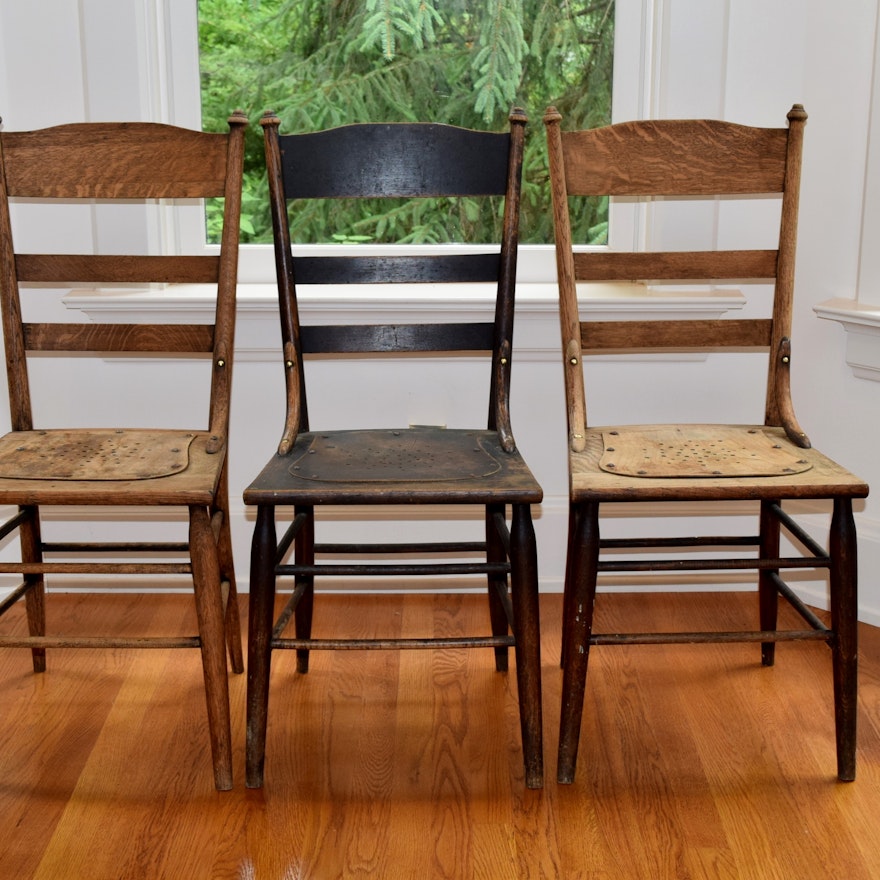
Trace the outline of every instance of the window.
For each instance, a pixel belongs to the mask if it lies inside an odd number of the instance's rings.
[[[255,123],[264,110],[273,109],[282,119],[282,132],[308,131],[360,121],[439,121],[471,128],[505,129],[509,107],[524,106],[532,122],[527,128],[521,241],[545,244],[553,239],[542,115],[547,104],[556,104],[570,127],[589,127],[610,122],[616,0],[343,0],[330,4],[322,0],[198,0],[202,126],[221,131],[232,107],[241,107]],[[315,242],[437,244],[451,241],[497,241],[499,217],[477,215],[475,204],[442,202],[377,209],[368,202],[291,212],[291,231],[295,240]],[[265,189],[260,128],[254,124],[247,147],[243,240],[256,243],[272,241]],[[608,206],[604,200],[585,201],[575,238],[589,245],[607,242]],[[217,228],[216,211],[208,211],[208,236],[211,241]]]

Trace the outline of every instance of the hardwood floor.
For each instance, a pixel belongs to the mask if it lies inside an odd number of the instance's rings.
[[[231,678],[237,780],[233,792],[213,790],[198,654],[178,651],[51,651],[48,673],[34,676],[26,650],[0,653],[0,824],[0,877],[106,880],[176,878],[520,878],[866,878],[880,876],[880,631],[863,625],[858,780],[850,785],[836,782],[829,651],[817,645],[780,644],[774,669],[761,668],[757,646],[601,647],[592,653],[578,776],[573,787],[555,783],[560,596],[542,596],[546,784],[540,793],[523,787],[513,673],[496,674],[491,651],[315,653],[308,676],[296,677],[292,653],[274,655],[265,789],[248,792],[243,783],[245,677]],[[404,633],[475,631],[487,614],[481,596],[321,597],[315,621],[325,634],[346,624],[372,636],[384,623]],[[94,596],[51,595],[50,626],[85,630],[86,608],[130,631],[190,631],[191,603],[186,597]],[[719,610],[719,595],[602,594],[596,626],[670,624],[687,606],[700,620]],[[722,628],[752,617],[753,595],[732,594]],[[22,627],[17,616],[2,627]]]

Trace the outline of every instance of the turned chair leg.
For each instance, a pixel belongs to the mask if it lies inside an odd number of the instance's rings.
[[[576,527],[570,531],[569,556],[566,574],[563,629],[565,650],[563,660],[562,706],[561,710],[557,778],[559,783],[570,784],[574,779],[579,741],[598,572],[599,544],[599,504],[591,503],[581,506],[572,516]]]
[[[543,787],[542,711],[539,606],[536,540],[529,506],[525,504],[513,504],[511,535],[511,582],[515,632],[515,650],[526,785],[529,789]]]
[[[190,546],[196,607],[198,622],[214,768],[215,784],[218,790],[231,790],[233,783],[230,712],[227,673],[224,611],[220,587],[220,569],[217,549],[207,509],[203,507],[190,507]]]
[[[249,605],[249,623],[247,689],[246,774],[246,787],[259,789],[262,785],[265,754],[272,633],[274,622],[276,533],[273,507],[259,506],[257,513],[257,519],[252,542]]]
[[[856,770],[858,628],[857,583],[857,554],[856,535],[851,498],[837,498],[834,503],[829,544],[832,563],[830,574],[830,592],[832,627],[835,633],[832,649],[838,776],[841,781],[854,781]]]

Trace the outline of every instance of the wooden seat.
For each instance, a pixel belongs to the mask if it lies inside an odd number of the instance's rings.
[[[202,657],[215,785],[220,790],[233,787],[226,648],[235,672],[244,671],[230,532],[227,490],[227,441],[235,311],[236,274],[245,117],[234,114],[228,134],[199,132],[153,123],[84,123],[0,134],[0,284],[12,432],[0,439],[0,503],[18,510],[0,529],[3,538],[18,531],[22,561],[0,562],[0,573],[22,574],[22,582],[0,605],[1,614],[25,598],[29,636],[0,638],[0,646],[32,648],[34,671],[43,672],[47,647],[127,648],[156,646],[198,648]],[[157,357],[169,353],[212,360],[213,367],[202,388],[179,387],[180,394],[202,404],[208,419],[176,429],[167,426],[167,414],[157,411],[144,416],[159,428],[116,425],[82,428],[57,423],[51,406],[70,391],[51,388],[32,412],[29,356],[53,358],[77,352],[103,358]],[[21,253],[14,248],[13,231],[34,238],[32,213],[17,222],[20,199],[49,215],[60,200],[91,200],[99,213],[107,202],[142,201],[146,212],[156,200],[217,198],[226,200],[220,255]],[[199,634],[181,637],[46,634],[45,579],[56,575],[187,576],[193,580]],[[209,324],[146,325],[22,321],[22,296],[35,308],[45,288],[143,286],[156,282],[206,284],[216,289],[215,319]],[[75,507],[76,518],[95,518],[98,531],[130,508],[130,526],[137,524],[142,508],[183,509],[188,515],[188,533],[181,541],[128,541],[54,542],[43,539],[40,510],[47,505]],[[106,412],[111,415],[119,403],[102,387],[81,388],[91,401],[104,395]],[[151,365],[141,362],[143,388],[149,384]]]
[[[589,131],[562,132],[560,114],[551,106],[545,117],[553,196],[569,447],[570,511],[562,664],[564,668],[558,773],[559,782],[573,782],[578,748],[589,649],[592,645],[751,641],[761,643],[763,664],[772,666],[776,641],[815,639],[829,644],[833,658],[838,778],[854,779],[856,735],[856,537],[851,503],[867,495],[867,484],[813,448],[795,417],[789,392],[789,373],[794,350],[790,338],[801,152],[806,113],[796,105],[788,115],[788,128],[766,129],[715,121],[645,121],[617,124]],[[638,351],[768,352],[768,381],[754,393],[766,414],[762,425],[691,424],[595,426],[588,424],[584,386],[588,355]],[[766,250],[633,252],[576,249],[571,240],[570,195],[625,196],[633,200],[665,195],[701,199],[727,195],[770,194],[782,203],[779,235]],[[727,572],[756,569],[760,626],[750,632],[596,633],[592,625],[598,575],[635,578],[645,572]],[[752,283],[758,280],[773,292],[767,317],[709,320],[581,321],[576,282],[638,282]],[[754,501],[759,528],[756,535],[601,539],[600,512],[605,503]],[[782,573],[808,568],[828,571],[832,624],[828,628],[795,594]],[[829,550],[823,549],[783,507],[785,500],[820,499],[832,505]],[[778,599],[786,599],[804,620],[802,629],[778,630]],[[790,536],[796,555],[781,557],[780,534]],[[747,389],[738,381],[730,399],[739,403]],[[665,402],[675,404],[678,390],[668,389]],[[710,555],[727,546],[729,555]]]
[[[540,667],[536,551],[530,505],[540,501],[543,493],[516,448],[509,421],[509,391],[524,115],[514,110],[509,133],[487,133],[434,124],[354,125],[312,134],[279,135],[279,119],[268,113],[263,119],[274,228],[287,396],[286,423],[277,453],[244,493],[245,502],[258,508],[252,555],[249,632],[247,786],[262,786],[271,656],[274,649],[296,649],[299,672],[307,672],[310,652],[316,649],[494,647],[497,669],[506,669],[508,646],[515,646],[526,785],[542,786]],[[401,359],[402,370],[413,356],[430,356],[436,383],[444,382],[444,360],[465,354],[491,361],[488,424],[477,429],[388,425],[379,411],[374,424],[322,431],[309,425],[303,358],[362,357],[377,354]],[[457,256],[292,256],[287,210],[289,199],[446,196],[505,197],[502,246]],[[480,576],[488,579],[491,635],[446,638],[327,639],[311,633],[315,578],[438,576]],[[494,322],[404,325],[332,326],[299,325],[297,285],[379,283],[489,282],[497,299]],[[350,507],[351,518],[371,520],[380,506],[442,505],[429,515],[449,519],[452,505],[480,506],[486,534],[471,542],[401,540],[392,542],[315,543],[316,510],[329,505]],[[275,619],[276,578],[293,577],[293,591],[284,611]],[[284,504],[295,512],[280,541],[276,539],[276,510]],[[349,382],[358,382],[356,368],[346,373]],[[284,631],[293,616],[296,634]],[[322,399],[334,391],[321,385]]]

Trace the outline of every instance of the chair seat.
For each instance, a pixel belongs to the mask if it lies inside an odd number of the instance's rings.
[[[310,504],[335,503],[389,504],[396,503],[538,503],[542,497],[542,490],[518,452],[508,453],[503,450],[496,431],[452,429],[426,427],[418,428],[311,432],[300,434],[290,453],[284,456],[275,455],[243,495],[247,504],[306,503]]]
[[[225,457],[225,444],[217,452],[207,451],[213,438],[205,432],[174,430],[59,430],[12,432],[0,438],[0,504],[84,504],[107,505],[168,504],[210,504],[215,496]]]
[[[584,451],[570,453],[572,499],[579,501],[624,501],[638,495],[639,500],[732,500],[796,498],[866,497],[869,491],[866,483],[815,449],[797,447],[786,435],[783,429],[756,425],[685,425],[598,426],[586,430]],[[745,454],[734,466],[727,463],[728,455],[734,448]]]

